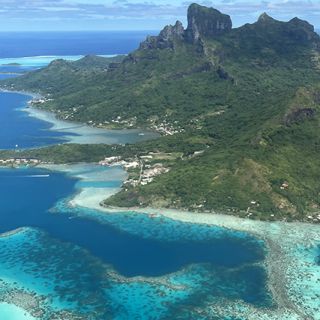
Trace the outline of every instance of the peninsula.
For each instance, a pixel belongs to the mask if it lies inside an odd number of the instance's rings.
[[[39,92],[44,98],[35,102],[35,107],[54,112],[60,118],[106,128],[146,128],[158,131],[163,136],[151,141],[125,145],[86,145],[66,144],[34,150],[26,150],[18,152],[0,151],[0,158],[34,158],[42,161],[59,163],[104,161],[109,164],[111,158],[128,163],[129,179],[120,192],[103,202],[108,206],[169,208],[205,212],[220,212],[254,219],[319,222],[320,190],[320,153],[320,37],[308,22],[295,18],[287,22],[278,21],[263,13],[255,23],[232,29],[231,17],[211,8],[193,4],[188,9],[188,25],[185,29],[180,21],[165,27],[158,36],[148,37],[137,50],[128,55],[110,59],[90,56],[75,62],[54,61],[47,67],[1,83],[1,87],[9,90]]]

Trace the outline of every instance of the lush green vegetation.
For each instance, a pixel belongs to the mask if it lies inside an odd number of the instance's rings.
[[[62,61],[54,62],[47,68],[16,79],[4,81],[4,85],[17,89],[34,90],[49,95],[53,100],[45,103],[43,107],[54,111],[61,110],[72,113],[72,120],[102,122],[120,118],[142,128],[164,124],[182,132],[153,141],[124,146],[88,146],[64,145],[26,152],[45,160],[59,162],[96,161],[110,155],[129,157],[146,154],[151,151],[162,152],[181,152],[183,156],[170,161],[170,171],[158,177],[148,185],[125,189],[105,202],[111,205],[163,206],[205,211],[216,210],[264,219],[302,219],[319,211],[320,201],[320,156],[320,38],[308,23],[296,18],[287,23],[277,21],[263,14],[258,22],[208,37],[206,33],[200,36],[200,40],[191,43],[180,34],[161,35],[156,41],[147,40],[139,49],[128,56],[120,63],[110,65],[110,61],[91,58],[88,63],[69,63]],[[200,150],[205,150],[199,157],[189,156]],[[220,17],[215,11],[215,20]]]
[[[85,162],[97,162],[107,157],[118,155],[126,159],[134,158],[136,156],[141,156],[146,155],[150,152],[161,152],[181,154],[187,157],[199,150],[209,147],[213,142],[210,138],[203,136],[195,137],[190,133],[164,137],[155,140],[142,142],[134,144],[120,145],[109,145],[99,144],[95,145],[81,144],[61,144],[37,149],[13,150],[0,150],[0,159],[19,158],[34,158],[39,159],[44,162],[52,162],[57,164]],[[160,161],[165,161],[165,158]]]

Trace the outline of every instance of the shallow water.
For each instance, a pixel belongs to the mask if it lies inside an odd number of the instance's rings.
[[[5,298],[10,291],[18,301],[26,294],[40,302],[24,308],[30,311],[45,310],[45,316],[67,311],[82,316],[86,319],[170,319],[179,317],[190,319],[194,317],[194,308],[220,299],[239,300],[257,307],[270,306],[272,302],[266,287],[266,272],[262,264],[265,256],[265,248],[263,242],[245,233],[209,226],[188,224],[162,218],[151,219],[146,215],[129,212],[104,215],[94,210],[69,207],[67,199],[81,188],[105,189],[106,194],[120,187],[124,176],[122,169],[91,166],[79,166],[77,175],[87,179],[79,181],[61,172],[54,172],[43,169],[0,169],[0,233],[27,226],[26,231],[0,239],[0,278],[4,281],[2,291]],[[82,126],[78,136],[65,126],[70,123],[55,121],[53,128],[47,114],[40,120],[23,111],[29,96],[12,93],[0,93],[0,148],[13,149],[17,144],[19,148],[36,147],[64,142],[73,137],[77,139],[89,138],[91,142],[101,138],[113,143],[132,142],[150,137],[139,135],[139,131],[105,132],[101,136],[93,129],[92,136]],[[78,127],[71,123],[71,128]]]
[[[46,308],[50,312],[65,309],[91,316],[94,311],[101,315],[113,314],[115,319],[137,316],[143,319],[164,319],[180,312],[180,307],[187,310],[192,307],[192,303],[202,303],[208,295],[213,299],[239,299],[256,306],[270,305],[271,301],[266,290],[266,276],[264,268],[256,264],[264,261],[265,249],[262,242],[244,233],[202,225],[193,225],[162,218],[151,219],[144,215],[130,213],[114,213],[105,216],[93,211],[88,213],[86,209],[68,207],[58,199],[67,197],[74,192],[77,181],[62,173],[48,171],[40,169],[1,169],[0,174],[0,191],[1,197],[0,232],[4,232],[25,226],[32,227],[21,233],[0,239],[0,273],[7,282],[17,281],[16,287],[35,292],[51,299]],[[110,180],[110,187],[113,188],[122,182]],[[100,221],[95,218],[101,217]]]
[[[4,303],[0,303],[0,314],[2,319],[9,320],[34,320],[34,317],[33,317],[28,314],[22,309],[15,306],[11,304]]]
[[[77,124],[56,120],[53,115],[45,112],[33,111],[26,109],[27,103],[31,98],[30,96],[14,93],[0,92],[0,149],[20,149],[39,147],[68,142],[79,143],[96,143],[117,144],[132,143],[156,138],[158,134],[151,132],[143,132],[140,130],[115,130],[115,131],[99,129]]]
[[[23,231],[0,238],[0,300],[21,306],[41,319],[52,319],[53,315],[65,320],[80,316],[84,319],[100,320],[105,319],[125,320],[130,319],[208,319],[201,310],[209,305],[214,306],[209,319],[240,319],[235,313],[224,311],[218,314],[218,308],[228,304],[251,306],[259,309],[273,306],[266,284],[266,272],[264,265],[266,250],[263,242],[246,233],[205,225],[190,224],[159,217],[151,218],[147,215],[130,212],[103,214],[94,210],[68,206],[70,197],[81,188],[92,188],[97,191],[105,188],[106,195],[120,187],[124,174],[119,168],[107,168],[87,166],[80,166],[77,172],[79,176],[86,177],[86,181],[79,181],[64,173],[38,169],[0,169],[0,234],[26,226]],[[22,111],[29,97],[17,94],[0,93],[0,148],[8,149],[37,147],[68,141],[73,138],[80,143],[89,133],[86,127],[76,132],[68,129],[65,123],[51,120],[44,114],[42,120],[32,117]],[[34,36],[38,41],[26,47],[23,56],[36,55],[63,55],[82,54],[82,50],[68,51],[62,44],[54,45],[58,35],[21,35],[17,47],[21,50],[21,41],[27,41]],[[107,143],[123,143],[151,138],[134,132],[105,132],[104,136],[91,131],[90,142],[98,142],[102,138]],[[48,63],[48,57],[42,57],[7,60],[0,60],[0,64],[11,62],[20,62],[20,67],[0,66],[0,72],[25,72]],[[145,34],[115,36],[122,41],[114,42],[110,51],[92,47],[95,54],[127,53],[134,41],[135,47]],[[78,36],[69,34],[70,41],[80,46],[83,42]],[[12,37],[1,34],[6,47],[11,46]],[[11,317],[18,309],[5,305]],[[102,34],[91,37],[97,46]],[[11,50],[11,54],[2,57],[17,56],[20,51]],[[0,303],[0,318],[4,315]],[[13,76],[1,74],[0,78]],[[52,48],[60,48],[56,53]]]
[[[214,227],[185,224],[174,221],[169,222],[164,220],[156,221],[141,215],[129,213],[127,215],[118,213],[104,216],[98,213],[102,217],[100,223],[93,220],[87,220],[78,218],[70,219],[71,215],[86,209],[59,208],[53,213],[48,212],[59,199],[66,197],[73,192],[76,181],[60,173],[37,169],[20,169],[16,170],[0,169],[0,192],[3,198],[1,202],[0,231],[2,233],[25,226],[42,229],[54,237],[77,244],[87,248],[106,262],[110,262],[123,274],[127,276],[142,275],[162,275],[194,262],[208,262],[227,267],[234,267],[246,263],[261,261],[264,255],[263,246],[251,236],[238,232],[233,232]],[[113,188],[120,185],[121,181],[108,181],[103,186]],[[112,243],[112,246],[101,247],[101,243]],[[135,259],[140,255],[147,260]],[[13,201],[18,194],[19,201]],[[121,229],[127,232],[121,232],[117,229]]]

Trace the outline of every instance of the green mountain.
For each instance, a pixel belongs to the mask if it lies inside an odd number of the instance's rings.
[[[320,198],[320,160],[319,156],[320,142],[320,37],[308,22],[295,18],[287,22],[277,21],[263,13],[256,23],[233,29],[230,17],[214,9],[192,4],[188,11],[188,26],[185,30],[179,20],[174,26],[166,26],[157,37],[148,37],[137,50],[128,55],[120,62],[104,65],[102,60],[85,63],[80,66],[62,61],[53,62],[49,67],[2,83],[9,88],[39,91],[44,94],[49,94],[52,99],[41,106],[74,120],[94,123],[111,122],[120,119],[119,125],[125,127],[132,126],[162,129],[175,135],[160,138],[155,141],[118,149],[119,153],[132,156],[134,152],[139,155],[151,152],[174,153],[178,151],[181,155],[162,162],[171,170],[153,179],[151,183],[123,189],[119,194],[108,200],[107,204],[174,207],[205,211],[214,210],[268,219],[303,219],[309,215],[314,216],[319,212]]]

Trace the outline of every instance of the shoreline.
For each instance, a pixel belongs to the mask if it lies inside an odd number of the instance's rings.
[[[160,137],[167,134],[166,132],[155,127],[138,127],[140,126],[129,127],[125,125],[113,124],[106,125],[102,126],[96,125],[90,125],[87,123],[62,119],[59,119],[57,114],[53,111],[49,111],[38,108],[31,104],[30,103],[29,108],[25,108],[27,112],[30,108],[30,114],[34,117],[50,123],[54,126],[50,129],[58,131],[62,129],[57,129],[53,128],[60,123],[65,123],[67,129],[74,127],[81,127],[88,128],[88,130],[96,130],[107,132],[127,132],[125,131],[131,132],[138,131],[145,134],[153,134],[158,136],[156,137]],[[29,102],[30,102],[34,99],[40,99],[44,98],[43,93],[39,93],[21,90],[8,89],[8,88],[0,86],[0,92],[13,93],[29,96],[32,98]],[[169,135],[173,135],[170,132]]]
[[[31,116],[47,122],[48,122],[54,126],[50,130],[58,131],[62,130],[59,125],[63,123],[67,130],[74,127],[85,127],[89,129],[103,131],[110,131],[114,132],[127,131],[140,131],[145,132],[156,133],[160,135],[160,133],[149,128],[133,127],[134,128],[120,127],[119,128],[107,127],[91,126],[86,123],[75,121],[60,119],[57,117],[57,113],[50,111],[45,110],[36,107],[31,103],[33,99],[43,99],[44,97],[43,93],[38,93],[30,91],[18,90],[10,89],[0,86],[0,93],[8,93],[19,94],[27,96],[32,98],[28,102],[30,104],[20,110],[28,112]]]
[[[31,117],[41,120],[50,124],[52,126],[47,130],[64,133],[60,138],[65,141],[61,143],[82,144],[106,144],[110,145],[114,144],[133,143],[157,138],[160,134],[151,130],[139,128],[127,129],[112,129],[89,126],[88,124],[74,121],[63,120],[58,118],[57,117],[56,113],[40,109],[28,104],[34,99],[40,99],[45,97],[40,93],[18,90],[12,90],[0,87],[0,93],[7,93],[20,94],[31,98],[24,107],[18,109],[19,111],[27,113]],[[134,136],[133,140],[130,139]]]
[[[85,188],[79,187],[79,191],[68,200],[70,207],[80,207],[94,210],[102,214],[133,212],[146,215],[151,219],[162,217],[186,223],[205,224],[249,233],[264,241],[267,248],[267,253],[264,263],[268,276],[267,286],[271,292],[281,314],[285,315],[289,314],[293,315],[292,319],[304,319],[313,316],[312,319],[320,319],[320,318],[314,317],[317,306],[312,304],[313,298],[305,297],[303,289],[311,288],[311,293],[317,296],[317,285],[313,278],[320,280],[320,269],[317,265],[309,264],[301,258],[296,260],[293,258],[296,253],[297,247],[304,247],[308,249],[320,244],[320,229],[319,225],[300,222],[268,222],[251,220],[229,215],[216,213],[196,213],[171,209],[139,208],[130,208],[102,207],[101,202],[106,198],[117,192],[118,189],[102,188],[97,192],[89,187]],[[66,166],[53,166],[49,165],[45,168],[60,171],[61,169],[68,174],[84,181],[86,178],[74,174],[74,169],[72,165]],[[310,272],[314,272],[314,278],[307,277]]]
[[[24,95],[29,97],[32,98],[30,101],[33,99],[39,99],[43,97],[44,96],[39,93],[37,93],[29,91],[17,90],[12,90],[5,88],[4,88],[0,86],[0,93],[10,93]]]
[[[101,202],[106,199],[112,194],[107,190],[110,188],[100,188],[104,190],[104,196],[100,202],[97,198],[95,202],[86,202],[87,199],[82,199],[84,204],[86,204],[85,208],[94,209],[105,213],[124,212],[132,211],[135,212],[149,215],[162,216],[183,222],[190,223],[213,225],[229,229],[247,232],[254,234],[261,234],[268,227],[269,234],[273,235],[278,233],[280,228],[284,228],[290,230],[291,227],[302,229],[320,231],[320,225],[306,222],[294,221],[295,222],[273,221],[265,221],[248,219],[228,214],[214,212],[206,213],[166,208],[157,208],[147,207],[143,208],[137,207],[110,207],[101,205]],[[108,167],[103,167],[96,163],[77,163],[73,164],[41,164],[36,167],[54,171],[65,172],[71,176],[81,180],[86,181],[86,177],[81,174],[76,174],[77,167],[91,167],[104,168],[111,171],[111,170],[116,169],[122,171],[123,182],[127,174],[124,168],[118,166]],[[85,188],[80,187],[78,192],[71,200],[74,205],[78,205],[77,194],[81,193]],[[305,231],[305,238],[310,240],[314,238],[312,235],[308,235]],[[119,191],[121,187],[113,189]],[[320,240],[320,234],[316,238]]]
[[[162,217],[186,223],[203,224],[221,227],[229,229],[247,232],[265,241],[268,252],[265,260],[265,264],[268,275],[268,287],[280,309],[284,312],[288,311],[301,319],[307,318],[320,319],[314,316],[316,306],[312,305],[312,301],[317,295],[317,281],[320,281],[320,270],[316,271],[312,262],[304,261],[301,255],[301,261],[294,259],[298,246],[310,248],[320,244],[320,225],[300,222],[267,222],[251,220],[229,215],[217,213],[198,213],[172,209],[140,208],[130,208],[102,207],[101,202],[121,189],[119,188],[93,188],[80,186],[77,193],[73,195],[68,204],[72,207],[81,207],[95,210],[102,214],[107,214],[113,212],[124,212],[133,211],[153,218]],[[40,165],[39,168],[45,168],[49,170],[62,171],[82,181],[88,181],[85,175],[75,173],[74,168],[78,165]],[[33,108],[26,108],[21,111],[40,113],[48,113],[53,119],[55,114]],[[1,92],[17,93],[33,97],[40,97],[36,94],[6,90]],[[311,288],[312,293],[307,296],[303,289]],[[7,233],[7,235],[18,233],[22,230],[18,230]],[[79,164],[90,168],[93,164]],[[314,273],[314,277],[308,276]]]
[[[134,134],[141,139],[135,142],[156,138],[157,133],[143,129],[111,129],[95,127],[91,127],[84,123],[67,121],[58,119],[55,113],[43,110],[31,106],[28,108],[23,109],[20,111],[26,112],[31,117],[50,123],[53,126],[48,130],[52,131],[66,133],[62,137],[67,141],[64,143],[83,144],[113,144],[130,143],[130,141],[127,142],[118,140]],[[140,136],[142,132],[143,136]],[[144,139],[140,138],[144,136]]]
[[[108,144],[106,145],[129,143],[134,143],[144,141],[148,141],[156,138],[156,136],[150,138],[147,134],[161,136],[159,132],[148,129],[137,128],[133,129],[123,128],[125,129],[111,129],[88,125],[88,124],[75,121],[65,120],[57,118],[57,114],[52,111],[47,111],[36,107],[31,104],[27,107],[19,108],[19,110],[26,113],[31,117],[44,121],[52,125],[48,130],[62,133],[66,133],[61,136],[61,142],[53,145],[64,144]],[[44,98],[43,94],[20,90],[11,90],[0,86],[0,92],[21,94],[33,98],[27,102],[31,102],[34,99]],[[191,212],[197,214],[220,215],[218,214],[229,216],[229,214],[219,213],[213,211],[207,213],[195,211],[189,211],[182,209],[168,208],[170,209],[146,208],[146,210],[166,210],[180,212]],[[126,135],[135,133],[140,136],[146,136],[146,139],[131,141],[133,142],[123,142],[119,141],[120,136],[125,136]],[[291,223],[297,222],[310,224],[314,224],[320,221],[315,218],[311,221],[308,222],[306,218],[302,220],[293,220]],[[141,207],[125,208],[120,207],[116,210],[121,211],[132,210],[139,211]],[[109,136],[115,133],[119,135],[119,136],[108,138],[107,135]],[[271,220],[265,220],[270,223],[275,222],[279,222],[279,220]],[[40,149],[47,146],[40,146],[33,149]],[[108,207],[109,211],[113,209],[112,207]],[[260,220],[251,220],[254,221],[262,221]],[[145,210],[143,207],[141,211]],[[248,220],[245,217],[244,220]]]
[[[77,207],[89,209],[87,218],[93,218],[90,214],[90,209],[102,215],[114,213],[139,213],[145,215],[157,223],[161,217],[188,223],[212,225],[232,230],[247,232],[264,241],[268,252],[263,263],[266,269],[268,277],[267,284],[268,289],[272,294],[272,298],[278,307],[274,309],[264,309],[263,312],[269,315],[266,319],[305,319],[320,319],[315,309],[317,308],[314,298],[318,293],[317,281],[320,281],[320,268],[312,259],[313,247],[320,244],[320,229],[318,225],[298,222],[287,223],[283,222],[270,222],[256,221],[223,214],[194,213],[185,211],[148,208],[103,208],[100,204],[105,198],[117,192],[120,188],[106,187],[93,187],[90,183],[119,180],[124,181],[126,174],[125,170],[119,167],[105,168],[95,164],[82,164],[68,165],[40,165],[39,168],[62,172],[79,180],[76,192],[70,198],[66,199],[66,203],[70,208]],[[262,310],[254,309],[258,318]],[[81,218],[86,218],[84,214]]]

